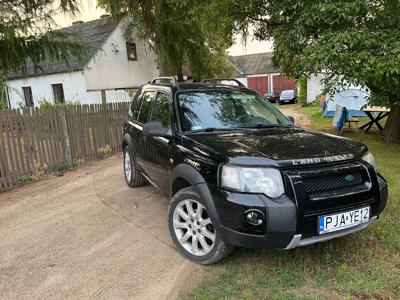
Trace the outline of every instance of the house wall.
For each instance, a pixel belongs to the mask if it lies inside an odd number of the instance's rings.
[[[45,100],[54,103],[54,97],[51,84],[63,83],[64,96],[66,101],[77,102],[84,104],[101,103],[101,93],[98,91],[88,92],[87,89],[84,76],[82,72],[73,72],[69,73],[55,74],[43,76],[32,77],[24,79],[11,80],[6,82],[8,89],[10,103],[12,108],[19,108],[21,103],[23,106],[25,103],[22,87],[31,86],[32,92],[35,107],[39,105],[40,100]],[[106,92],[107,102],[129,101],[130,98],[127,92],[120,90],[111,90]]]
[[[128,60],[127,56],[126,41],[124,37],[124,32],[123,25],[120,24],[114,31],[106,41],[102,48],[91,60],[87,65],[84,70],[85,79],[88,90],[96,90],[122,88],[131,88],[138,87],[158,76],[159,72],[157,66],[157,57],[154,52],[150,49],[148,45],[138,39],[134,33],[132,36],[132,40],[136,45],[137,61]]]
[[[315,100],[317,96],[319,96],[321,93],[323,89],[322,79],[324,78],[324,74],[323,73],[319,73],[311,76],[307,81],[307,102],[309,103]]]

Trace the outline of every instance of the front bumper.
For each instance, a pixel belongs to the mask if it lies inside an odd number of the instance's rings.
[[[372,223],[377,220],[377,216],[374,216],[367,222],[348,229],[339,231],[334,233],[311,237],[303,239],[302,238],[302,234],[298,234],[294,235],[292,239],[285,249],[286,250],[295,248],[301,246],[307,246],[316,243],[320,242],[324,242],[332,239],[342,237],[347,235],[364,229]]]
[[[325,210],[319,213],[306,219],[302,216],[295,200],[288,196],[284,195],[277,199],[272,200],[263,195],[234,193],[228,192],[214,186],[209,186],[215,207],[219,220],[219,231],[223,240],[232,245],[247,248],[256,248],[291,249],[300,246],[305,246],[347,235],[363,229],[378,219],[380,214],[385,207],[388,195],[386,181],[378,174],[377,181],[380,187],[376,189],[380,193],[371,193],[369,204],[373,213],[369,221],[351,228],[328,234],[320,235],[316,233],[317,229],[315,225],[315,232],[311,235],[309,228],[306,228],[302,222],[309,223],[310,218],[315,218],[319,215],[325,214]],[[263,212],[266,217],[266,222],[259,226],[250,226],[244,217],[244,213],[250,209],[256,209]],[[334,211],[345,211],[365,205],[365,198],[358,199],[356,194],[353,195],[354,203],[339,208],[335,208]],[[326,206],[326,212],[332,212],[332,208]]]

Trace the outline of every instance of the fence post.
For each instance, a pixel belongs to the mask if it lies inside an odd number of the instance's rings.
[[[67,122],[66,117],[65,109],[64,108],[60,108],[59,110],[58,108],[58,116],[59,114],[61,128],[62,134],[64,141],[64,151],[67,163],[68,162],[72,162],[72,158],[71,149],[70,139],[69,135]]]

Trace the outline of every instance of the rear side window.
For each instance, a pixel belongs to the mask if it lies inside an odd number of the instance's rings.
[[[143,124],[147,122],[149,115],[149,111],[150,113],[151,109],[155,96],[155,92],[151,91],[148,91],[143,93],[141,101],[141,104],[137,121]]]
[[[164,127],[169,127],[170,108],[168,95],[164,93],[158,93],[157,97],[155,102],[151,120],[155,122],[161,122]]]

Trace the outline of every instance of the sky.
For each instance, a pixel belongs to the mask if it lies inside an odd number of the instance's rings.
[[[80,0],[80,14],[74,17],[62,14],[57,15],[53,18],[59,27],[63,27],[70,26],[73,21],[81,20],[82,21],[88,21],[99,18],[102,15],[107,13],[102,9],[97,6],[97,0]],[[226,51],[231,55],[240,55],[258,53],[264,52],[268,52],[272,51],[272,43],[267,41],[257,41],[250,35],[245,42],[242,37],[237,35],[235,38],[235,44]]]

